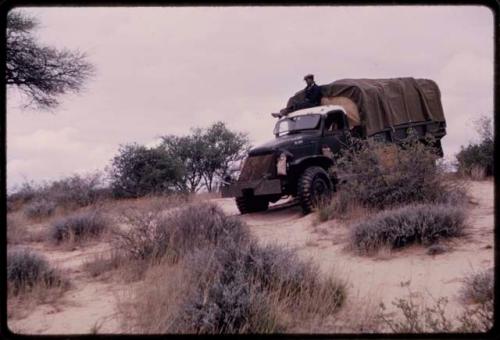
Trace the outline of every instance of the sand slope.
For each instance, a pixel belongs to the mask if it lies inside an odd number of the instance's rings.
[[[458,293],[464,276],[471,272],[492,267],[494,258],[493,239],[494,224],[493,181],[471,182],[470,191],[472,198],[469,222],[470,234],[466,237],[448,242],[451,250],[443,254],[433,256],[427,254],[425,247],[415,246],[399,251],[382,253],[374,257],[356,256],[346,248],[348,241],[348,226],[335,220],[314,226],[314,215],[303,216],[298,206],[283,208],[273,207],[267,212],[244,215],[239,218],[246,221],[260,242],[282,244],[295,248],[303,258],[313,259],[324,272],[339,275],[347,280],[349,289],[346,313],[357,309],[361,310],[383,301],[388,306],[395,297],[404,297],[411,293],[413,297],[422,298],[424,302],[432,302],[432,298],[446,297],[450,300],[448,312],[458,312],[460,306]],[[24,334],[86,334],[97,326],[99,333],[121,333],[117,316],[117,296],[131,286],[92,279],[81,267],[87,257],[106,250],[108,245],[101,243],[89,247],[72,251],[51,249],[38,244],[29,244],[46,254],[53,264],[67,270],[73,285],[57,305],[39,305],[21,319],[10,319],[7,324],[13,332]],[[225,212],[232,215],[239,215],[233,199],[215,199]],[[348,332],[350,325],[345,325]]]

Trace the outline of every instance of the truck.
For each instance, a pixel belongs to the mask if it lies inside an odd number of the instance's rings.
[[[330,169],[334,164],[336,157],[343,149],[353,147],[353,138],[370,139],[396,144],[404,140],[412,129],[422,140],[429,135],[433,136],[435,150],[442,157],[441,139],[446,135],[446,123],[441,102],[441,95],[437,84],[433,80],[407,77],[384,79],[341,79],[329,84],[320,86],[322,93],[321,105],[302,109],[291,112],[276,122],[273,131],[275,138],[268,142],[252,148],[242,163],[238,178],[221,188],[222,197],[234,197],[239,211],[243,214],[268,210],[269,205],[287,196],[294,197],[300,204],[305,215],[311,212],[323,198],[333,192],[338,179],[332,177]],[[304,90],[297,93],[288,100],[287,107],[292,107],[304,98]]]

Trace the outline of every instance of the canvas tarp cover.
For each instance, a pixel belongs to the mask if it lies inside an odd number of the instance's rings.
[[[390,127],[406,123],[427,121],[444,122],[445,120],[438,86],[434,81],[426,79],[407,78],[377,79],[343,79],[335,81],[329,84],[320,86],[324,97],[347,97],[357,105],[362,125],[365,126],[368,136]],[[305,91],[301,90],[288,100],[287,107],[303,100]]]

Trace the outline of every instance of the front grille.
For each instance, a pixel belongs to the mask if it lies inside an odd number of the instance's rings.
[[[276,173],[275,158],[275,154],[266,154],[268,155],[252,156],[247,158],[242,169],[239,177],[239,181],[243,181],[254,180],[260,179],[267,175],[269,179],[270,178],[275,177]]]

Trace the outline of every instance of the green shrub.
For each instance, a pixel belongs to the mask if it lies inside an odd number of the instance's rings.
[[[95,237],[100,235],[109,227],[109,221],[98,211],[91,211],[89,212],[82,212],[58,219],[52,223],[50,238],[57,243],[70,240],[77,241]]]
[[[11,294],[16,295],[19,293],[30,289],[37,285],[41,285],[45,287],[62,286],[65,282],[57,271],[51,268],[45,257],[32,250],[23,248],[10,251],[7,254],[7,280]]]
[[[366,220],[354,224],[351,228],[351,243],[355,250],[361,253],[369,253],[374,251],[383,246],[388,246],[392,248],[398,248],[414,242],[420,243],[426,245],[430,245],[437,242],[442,238],[461,236],[464,232],[466,215],[463,208],[445,205],[418,204],[420,205],[411,205],[395,209],[380,212]]]
[[[122,146],[119,151],[119,154],[113,158],[109,174],[111,179],[111,186],[113,194],[117,197],[139,197],[151,194],[165,194],[170,193],[176,190],[180,187],[185,187],[181,183],[183,174],[182,165],[177,159],[172,157],[167,151],[160,147],[154,148],[149,148],[135,144]]]
[[[356,140],[356,147],[346,150],[337,161],[335,166],[332,170],[334,175],[339,179],[336,196],[342,193],[343,196],[335,210],[342,212],[347,206],[347,202],[356,203],[369,208],[383,209],[413,203],[433,202],[438,203],[448,202],[451,194],[455,200],[465,197],[465,191],[445,178],[443,169],[436,162],[437,158],[432,149],[410,136],[400,147],[371,140]]]
[[[26,216],[30,218],[43,218],[51,216],[55,212],[56,208],[56,204],[52,201],[44,199],[38,199],[30,202],[25,205],[23,211]]]
[[[487,140],[477,144],[470,144],[465,147],[463,145],[460,151],[456,156],[458,164],[458,171],[462,174],[480,179],[483,176],[493,176],[493,166],[494,162],[493,158],[494,152],[494,145],[493,140]]]
[[[478,179],[485,176],[493,176],[494,160],[494,143],[492,119],[484,116],[474,123],[476,123],[476,129],[480,136],[480,143],[471,143],[466,146],[462,146],[460,152],[456,155],[459,173]]]

